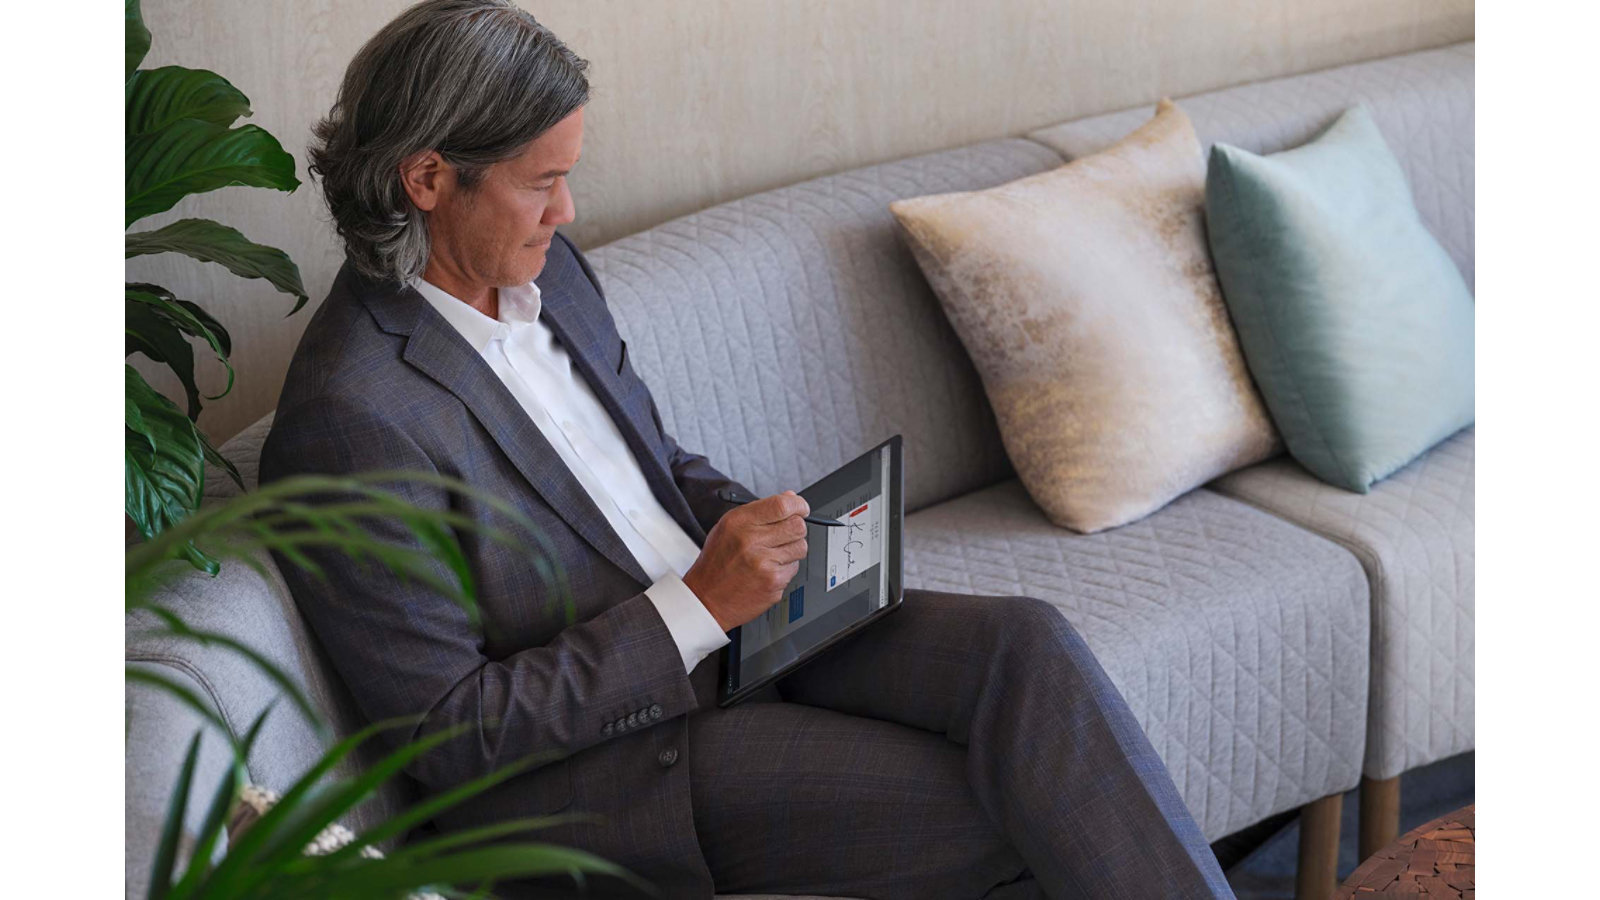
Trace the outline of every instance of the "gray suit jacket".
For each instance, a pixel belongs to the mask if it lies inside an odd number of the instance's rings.
[[[576,824],[534,833],[531,838],[582,847],[631,868],[676,896],[711,895],[711,880],[696,843],[689,794],[685,715],[714,699],[715,654],[687,675],[670,634],[645,593],[648,577],[544,437],[478,353],[411,288],[368,281],[346,265],[310,323],[293,359],[260,464],[264,482],[299,473],[347,473],[388,468],[453,475],[510,503],[536,524],[558,570],[556,578],[503,545],[465,534],[464,543],[481,604],[482,627],[476,629],[455,603],[422,585],[327,552],[315,555],[322,580],[279,558],[295,599],[368,720],[424,714],[420,727],[391,735],[394,743],[465,722],[470,729],[408,770],[425,795],[435,794],[535,752],[562,757],[460,806],[438,821],[447,830],[567,809],[604,816],[604,825]],[[574,246],[558,233],[540,278],[542,315],[622,432],[656,497],[698,544],[727,507],[713,492],[734,482],[666,435],[650,391],[633,370],[593,273]],[[483,505],[410,483],[399,491],[414,504],[457,511],[502,528],[507,523]],[[405,531],[390,524],[378,528],[395,541],[411,542]]]

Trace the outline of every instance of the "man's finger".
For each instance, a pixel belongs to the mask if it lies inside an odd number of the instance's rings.
[[[756,526],[754,542],[759,546],[774,548],[785,546],[797,540],[802,540],[808,535],[808,528],[804,519],[798,516],[792,516],[770,523]]]
[[[810,513],[809,503],[791,490],[747,504],[758,524],[769,524],[794,516],[804,516]]]
[[[774,559],[784,564],[792,564],[804,559],[808,551],[808,544],[805,538],[801,538],[773,547]]]

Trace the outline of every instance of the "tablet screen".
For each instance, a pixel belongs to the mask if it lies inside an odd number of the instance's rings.
[[[899,441],[891,439],[802,491],[813,516],[840,520],[844,527],[808,525],[808,555],[778,602],[762,615],[742,626],[730,650],[738,655],[729,689],[735,690],[770,677],[825,642],[894,601],[898,589],[899,489],[892,455]]]

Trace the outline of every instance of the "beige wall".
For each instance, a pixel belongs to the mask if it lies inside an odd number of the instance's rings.
[[[1474,35],[1473,0],[997,0],[524,0],[523,4],[590,62],[594,96],[587,110],[584,160],[571,179],[579,219],[564,230],[586,248],[721,201],[841,169],[1026,131],[1039,126],[1173,96],[1465,40]],[[407,4],[393,0],[144,0],[154,44],[146,65],[178,64],[217,69],[252,98],[256,122],[277,135],[303,166],[310,125],[330,105],[343,67],[364,39]],[[290,194],[234,187],[190,200],[141,228],[190,214],[218,218],[258,241],[282,247],[299,263],[313,300],[308,309],[285,321],[290,302],[269,288],[176,256],[134,260],[128,275],[155,281],[208,306],[233,333],[238,380],[232,395],[208,406],[201,422],[215,438],[226,438],[274,406],[289,356],[314,307],[328,288],[342,256],[313,184]]]

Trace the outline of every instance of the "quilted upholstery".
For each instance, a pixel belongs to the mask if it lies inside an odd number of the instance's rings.
[[[1351,104],[1366,103],[1385,138],[1403,165],[1422,219],[1458,265],[1470,288],[1474,281],[1474,42],[1470,42],[1179,98],[1177,102],[1190,117],[1206,151],[1219,140],[1259,154],[1277,152],[1306,142]],[[1151,117],[1153,105],[1091,117],[1034,131],[1028,135],[1073,159],[1104,149]]]
[[[1015,139],[984,143],[828,176],[716,206],[588,252],[636,370],[651,387],[669,434],[760,494],[802,488],[896,432],[904,434],[909,510],[997,482],[1012,473],[976,373],[896,229],[887,205],[893,200],[930,193],[987,187],[1061,165],[1059,155],[1030,141]]]
[[[1085,536],[1051,525],[1015,479],[906,517],[905,575],[907,586],[978,594],[1034,596],[1056,605],[1077,628],[1135,712],[1209,840],[1358,783],[1364,730],[1368,614],[1366,581],[1356,560],[1334,544],[1231,499],[1203,490],[1193,491],[1150,517],[1110,531]]]
[[[1474,465],[1475,427],[1468,427],[1377,485],[1366,496],[1324,485],[1287,457],[1241,470],[1212,483],[1211,487],[1339,542],[1359,558],[1372,584],[1372,665],[1365,775],[1381,779],[1474,748]]]

